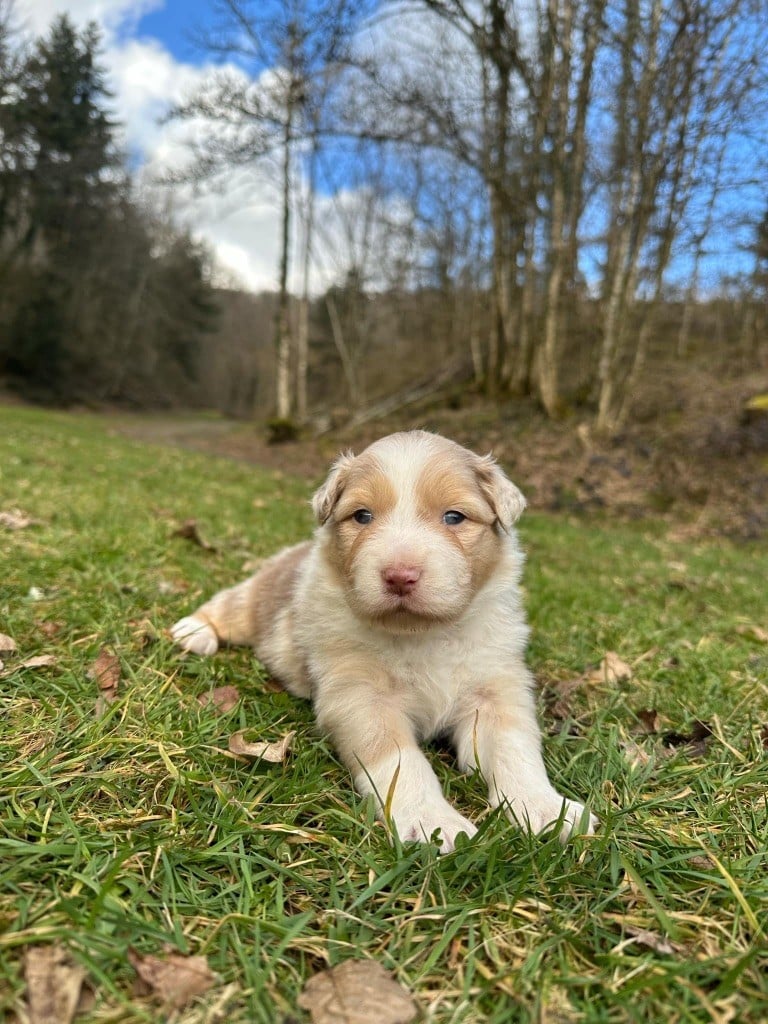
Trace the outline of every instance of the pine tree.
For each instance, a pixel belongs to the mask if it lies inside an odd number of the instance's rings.
[[[119,160],[114,142],[114,128],[106,109],[110,96],[98,58],[100,36],[94,24],[79,33],[65,14],[55,20],[47,37],[38,41],[27,62],[18,101],[14,106],[16,148],[15,189],[24,196],[23,210],[16,223],[17,243],[23,255],[23,270],[16,282],[20,298],[10,330],[7,368],[37,388],[60,395],[67,389],[67,377],[73,366],[68,354],[78,338],[77,324],[72,322],[77,292],[90,258],[90,249],[104,230],[120,194]]]

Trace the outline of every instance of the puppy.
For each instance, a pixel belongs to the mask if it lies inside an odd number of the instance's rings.
[[[340,456],[311,502],[319,525],[313,540],[289,548],[270,558],[251,579],[221,592],[171,629],[180,647],[202,655],[214,654],[220,643],[253,646],[259,658],[290,692],[313,700],[319,728],[330,736],[361,794],[374,796],[380,818],[393,824],[402,840],[428,841],[438,832],[441,852],[451,851],[459,832],[471,837],[477,828],[447,801],[419,743],[444,733],[452,740],[462,771],[479,771],[487,785],[491,805],[503,805],[510,819],[537,832],[556,822],[563,840],[578,829],[591,833],[595,822],[580,803],[563,798],[551,785],[544,766],[532,692],[533,681],[524,660],[528,632],[518,591],[523,559],[513,529],[526,501],[490,456],[482,458],[438,435],[415,431],[392,434],[374,443],[358,456]]]

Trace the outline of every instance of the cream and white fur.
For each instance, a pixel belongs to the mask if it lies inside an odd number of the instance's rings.
[[[313,540],[285,550],[268,560],[254,577],[219,594],[173,627],[172,636],[182,648],[203,655],[213,654],[221,643],[251,645],[270,671],[294,694],[313,699],[318,725],[330,738],[352,774],[359,793],[375,798],[379,817],[393,825],[401,839],[427,841],[438,832],[441,851],[451,851],[459,832],[472,837],[477,828],[446,800],[419,743],[443,733],[451,739],[462,771],[478,771],[486,782],[491,806],[503,805],[512,821],[537,832],[558,821],[563,841],[574,831],[592,832],[595,822],[580,803],[564,798],[551,786],[543,761],[531,677],[524,660],[528,631],[518,590],[523,559],[512,527],[526,505],[523,496],[490,457],[482,458],[437,435],[416,431],[385,436],[358,456],[341,455],[312,501],[319,525]]]

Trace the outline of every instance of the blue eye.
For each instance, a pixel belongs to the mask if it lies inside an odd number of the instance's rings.
[[[352,517],[359,525],[366,525],[371,523],[373,519],[373,515],[368,509],[359,509],[354,512]]]
[[[454,510],[450,510],[443,514],[442,520],[444,524],[451,526],[456,526],[463,522],[467,517],[462,513]]]

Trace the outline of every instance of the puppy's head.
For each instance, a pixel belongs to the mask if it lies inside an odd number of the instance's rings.
[[[461,616],[491,576],[502,558],[505,536],[524,509],[525,499],[490,456],[482,458],[438,435],[415,431],[390,435],[368,447],[360,456],[341,455],[313,499],[313,509],[322,529],[320,534],[326,557],[339,576],[348,602],[356,614],[396,632],[424,629],[437,622],[449,622]]]

